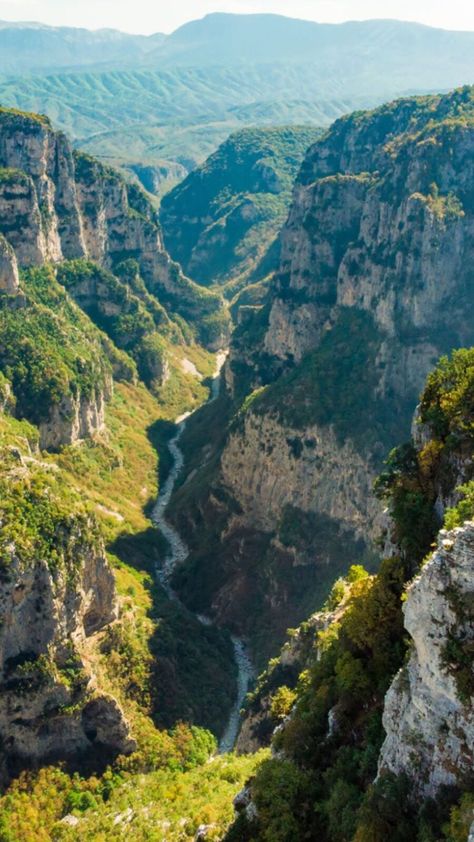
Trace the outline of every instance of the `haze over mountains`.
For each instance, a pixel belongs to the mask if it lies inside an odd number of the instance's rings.
[[[466,72],[474,72],[474,33],[441,30],[415,23],[392,20],[372,20],[339,24],[323,24],[270,14],[236,15],[224,13],[215,13],[183,25],[168,36],[158,33],[148,36],[130,34],[111,29],[93,31],[66,27],[53,27],[38,23],[0,23],[0,71],[4,73],[33,72],[113,66],[118,70],[126,66],[156,68],[160,67],[259,64],[270,62],[311,63],[327,76],[331,72],[342,81],[347,75],[347,82],[357,93],[361,92],[360,84],[371,70],[378,68],[381,74],[371,78],[369,92],[375,87],[386,85],[394,71],[397,77],[391,83],[412,86],[458,85],[466,81]],[[400,62],[400,51],[404,52],[404,61]]]
[[[321,24],[273,15],[212,14],[183,26],[170,35],[139,36],[108,29],[93,32],[83,29],[57,28],[35,23],[0,23],[0,101],[3,105],[47,114],[59,128],[65,130],[82,149],[118,165],[158,167],[158,172],[145,175],[146,184],[154,183],[159,194],[184,174],[175,164],[191,169],[204,160],[234,130],[247,126],[299,124],[328,125],[339,116],[354,109],[374,106],[390,98],[409,93],[432,92],[474,81],[474,33],[445,31],[417,24],[390,20]]]

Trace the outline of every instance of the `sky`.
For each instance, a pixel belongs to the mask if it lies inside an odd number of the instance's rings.
[[[108,27],[136,33],[170,32],[187,21],[199,18],[210,12],[254,13],[269,12],[323,22],[341,22],[347,20],[361,20],[371,18],[393,18],[416,21],[448,29],[474,30],[474,0],[0,0],[0,19],[38,21],[54,25],[80,26],[92,29]]]

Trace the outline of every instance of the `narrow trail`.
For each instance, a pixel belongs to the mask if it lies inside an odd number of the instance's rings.
[[[172,467],[166,481],[161,489],[152,513],[151,519],[165,537],[169,545],[169,551],[162,566],[156,569],[157,577],[171,600],[182,604],[178,596],[171,587],[170,583],[172,575],[176,567],[185,562],[189,554],[189,549],[177,530],[167,520],[165,514],[177,480],[184,464],[184,457],[179,444],[189,417],[194,413],[187,413],[176,419],[177,432],[169,442],[168,449],[173,461]],[[233,750],[237,738],[240,719],[240,711],[251,681],[254,676],[254,670],[246,649],[245,643],[240,638],[232,636],[235,662],[238,669],[237,694],[225,731],[219,744],[219,752],[223,754]],[[226,352],[218,352],[217,357],[217,364],[211,387],[211,392],[208,403],[215,401],[219,394],[223,366],[227,356]],[[212,621],[207,616],[196,614],[197,618],[202,625],[212,625]]]

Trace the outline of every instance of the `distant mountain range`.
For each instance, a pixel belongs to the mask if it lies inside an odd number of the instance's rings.
[[[132,35],[109,29],[95,31],[47,26],[36,23],[0,23],[0,103],[6,106],[46,113],[83,148],[115,164],[161,166],[168,187],[178,164],[190,169],[209,155],[233,130],[248,126],[296,124],[327,125],[343,113],[373,106],[400,95],[444,90],[474,82],[474,33],[448,31],[392,20],[321,24],[273,15],[234,15],[218,13],[184,25],[170,35]]]
[[[215,13],[184,25],[168,36],[158,33],[150,36],[134,35],[111,29],[92,31],[76,28],[47,26],[40,23],[0,22],[0,73],[9,74],[47,72],[88,68],[160,67],[258,64],[273,63],[311,63],[318,72],[318,82],[333,76],[357,94],[386,88],[387,84],[407,88],[450,86],[471,82],[474,72],[474,33],[442,30],[415,23],[381,19],[339,24],[323,24],[268,14],[242,15]]]
[[[153,52],[165,39],[164,35],[157,34],[149,37],[132,35],[111,29],[92,31],[80,28],[52,27],[33,22],[15,23],[0,21],[0,73],[9,74],[51,72],[58,70],[77,69],[120,64],[123,60],[128,64],[142,63],[148,52]]]

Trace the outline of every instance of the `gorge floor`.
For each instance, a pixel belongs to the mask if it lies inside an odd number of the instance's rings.
[[[172,588],[170,583],[174,570],[187,559],[189,552],[187,545],[179,533],[166,518],[166,512],[177,480],[184,466],[184,457],[179,444],[187,422],[192,413],[187,412],[176,419],[176,433],[168,444],[168,450],[173,464],[159,495],[152,513],[152,521],[165,537],[169,549],[162,565],[156,569],[156,576],[171,600],[181,603],[179,596]],[[223,754],[232,751],[237,739],[240,721],[240,711],[255,674],[244,640],[233,635],[232,640],[235,662],[238,671],[236,699],[230,713],[227,725],[219,743],[219,752]],[[227,351],[220,351],[216,356],[216,368],[212,382],[208,403],[215,401],[219,394],[222,371],[227,355]],[[197,614],[197,619],[204,625],[212,625],[212,620],[205,615]]]

